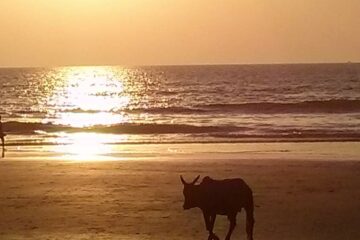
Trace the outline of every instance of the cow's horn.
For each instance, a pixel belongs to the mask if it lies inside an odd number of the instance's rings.
[[[200,177],[200,175],[198,175],[191,184],[193,185],[197,182]]]
[[[181,181],[185,186],[187,184],[185,180],[183,178],[181,174],[180,177]]]

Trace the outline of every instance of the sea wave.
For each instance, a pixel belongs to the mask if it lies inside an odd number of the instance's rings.
[[[47,113],[45,111],[33,110],[18,110],[16,111],[11,112],[14,114],[43,114]]]
[[[313,101],[307,101],[291,103],[262,102],[253,103],[233,104],[217,104],[201,105],[195,106],[203,111],[220,111],[218,112],[234,111],[246,113],[260,113],[265,114],[288,113],[304,113],[302,114],[311,113],[356,113],[360,112],[360,100],[342,100],[337,100]]]
[[[78,113],[99,113],[104,111],[98,110],[85,109],[77,108],[72,108],[68,109],[63,109],[59,112]]]
[[[360,140],[360,133],[351,131],[334,131],[312,130],[295,130],[289,129],[287,130],[278,131],[274,131],[271,133],[259,133],[255,134],[239,133],[211,133],[208,135],[217,138],[227,139],[231,139],[236,142],[237,141],[244,141],[248,140],[255,141],[295,141],[293,140],[302,141],[330,141],[339,140],[343,141],[347,140],[358,141]]]
[[[234,112],[237,113],[266,114],[275,114],[298,113],[304,114],[325,113],[360,113],[360,100],[325,100],[323,101],[308,101],[287,103],[277,102],[259,102],[235,104],[208,104],[198,105],[191,107],[171,107],[137,108],[121,110],[124,112],[131,113],[142,113],[165,114],[201,114],[224,113]]]
[[[325,113],[323,114],[332,113],[360,113],[360,100],[356,100],[334,99],[333,100],[315,101],[292,102],[288,103],[284,102],[262,102],[226,104],[203,104],[187,107],[178,106],[160,107],[128,107],[121,109],[115,109],[108,111],[114,113],[122,113],[135,114],[139,113],[162,114],[187,114],[192,115],[211,114],[232,113],[265,114],[280,114],[295,113],[304,114]],[[63,109],[59,112],[82,113],[94,113],[107,112],[99,109],[95,110],[76,108],[71,108],[69,109]],[[23,111],[19,111],[13,112],[19,114],[42,114],[42,111],[30,110],[25,110]]]
[[[109,125],[99,125],[88,127],[81,128],[73,127],[65,125],[60,125],[49,123],[38,123],[20,122],[12,121],[4,123],[4,131],[8,133],[19,134],[36,134],[40,131],[47,132],[97,132],[101,133],[124,134],[164,134],[177,133],[181,134],[192,133],[201,133],[222,132],[226,132],[243,131],[249,128],[244,127],[230,126],[200,126],[181,124],[138,124],[128,123]]]
[[[199,126],[183,124],[142,124],[126,123],[110,125],[99,125],[83,128],[60,125],[49,123],[39,123],[19,122],[13,121],[3,123],[3,127],[6,134],[11,135],[35,135],[41,137],[56,137],[58,133],[72,133],[85,132],[94,133],[115,134],[146,135],[150,137],[153,136],[155,143],[170,142],[174,143],[181,142],[259,142],[304,141],[360,141],[360,133],[357,128],[349,129],[334,129],[320,128],[314,129],[292,128],[274,128],[270,127],[264,128],[256,128],[232,126]],[[158,135],[163,135],[165,138],[158,139]]]
[[[181,107],[153,107],[151,108],[132,108],[124,110],[122,110],[123,112],[130,113],[143,113],[162,114],[198,114],[210,112],[206,109]]]

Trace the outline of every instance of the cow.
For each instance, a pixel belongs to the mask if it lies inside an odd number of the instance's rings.
[[[208,240],[219,239],[213,231],[216,215],[223,215],[227,216],[230,222],[230,226],[225,239],[230,240],[231,235],[236,225],[236,218],[237,214],[243,207],[246,212],[246,231],[248,240],[253,240],[254,212],[253,194],[251,188],[247,185],[245,181],[240,178],[219,180],[215,180],[207,176],[203,178],[202,182],[199,184],[195,184],[201,176],[196,177],[191,183],[188,183],[180,176],[181,181],[183,184],[184,203],[183,208],[185,210],[197,207],[201,209],[204,217],[206,229],[209,233]]]

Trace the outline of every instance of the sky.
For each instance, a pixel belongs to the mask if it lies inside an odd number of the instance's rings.
[[[0,0],[0,67],[14,67],[88,65],[176,65],[199,64],[233,64],[339,62],[360,62],[360,0],[180,0]]]

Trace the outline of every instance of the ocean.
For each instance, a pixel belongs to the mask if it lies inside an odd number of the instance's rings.
[[[114,66],[39,68],[0,68],[0,109],[8,146],[56,145],[67,145],[79,141],[98,141],[103,144],[178,143],[284,142],[347,141],[360,141],[360,64],[349,63],[345,64],[247,65],[175,66],[119,67]]]

